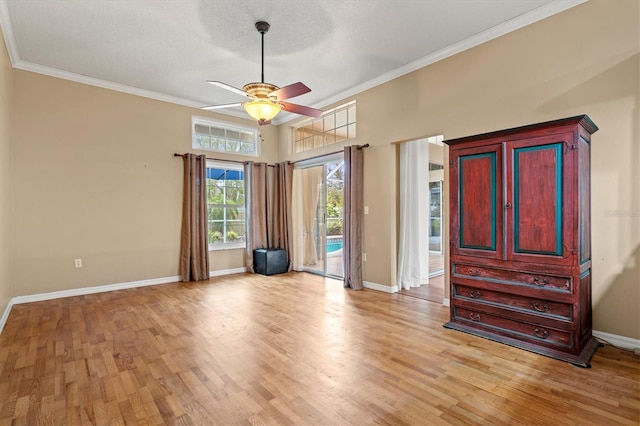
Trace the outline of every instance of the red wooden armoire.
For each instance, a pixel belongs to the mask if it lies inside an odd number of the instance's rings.
[[[450,319],[444,326],[587,367],[598,345],[592,334],[590,200],[590,136],[599,128],[585,115],[445,141],[450,146]]]

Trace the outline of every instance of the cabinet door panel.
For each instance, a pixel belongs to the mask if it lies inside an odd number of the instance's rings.
[[[502,207],[502,153],[500,145],[493,146],[455,151],[452,156],[451,179],[452,184],[455,188],[451,191],[452,197],[450,201],[451,209],[451,219],[454,223],[455,234],[451,234],[452,242],[452,253],[466,255],[502,259],[503,212]]]
[[[572,165],[572,156],[567,153],[568,144],[563,137],[567,134],[549,137],[524,140],[508,144],[508,169],[512,179],[508,179],[508,202],[511,207],[507,215],[507,227],[509,231],[507,259],[540,263],[544,262],[565,263],[570,262],[572,218],[573,200],[570,196],[572,183],[567,168]]]
[[[579,163],[578,167],[579,173],[578,179],[579,179],[579,242],[580,252],[579,254],[580,264],[591,260],[591,239],[590,226],[591,218],[590,177],[591,173],[590,168],[590,161],[589,142],[581,136],[579,144]]]

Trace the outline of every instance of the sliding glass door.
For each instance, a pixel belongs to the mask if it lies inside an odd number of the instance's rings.
[[[340,159],[325,162],[319,165],[301,169],[302,195],[303,249],[303,269],[306,271],[333,277],[343,278],[343,215],[344,161]]]

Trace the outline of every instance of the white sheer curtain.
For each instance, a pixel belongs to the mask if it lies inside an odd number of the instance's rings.
[[[316,249],[314,231],[318,198],[323,177],[323,166],[299,169],[295,169],[293,173],[293,199],[292,203],[293,207],[292,211],[293,223],[293,256],[292,261],[294,270],[299,271],[303,271],[303,265],[314,265],[319,261]]]
[[[400,181],[400,217],[397,284],[402,289],[408,289],[428,283],[429,247],[429,157],[428,153],[429,142],[425,139],[403,143],[400,147],[400,163],[399,167]]]

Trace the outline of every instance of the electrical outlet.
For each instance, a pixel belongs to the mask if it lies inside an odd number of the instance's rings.
[[[364,206],[364,214],[367,215],[369,214],[369,208],[368,206]]]
[[[75,259],[75,268],[81,268],[82,266],[82,259]]]
[[[362,260],[365,261],[367,260],[367,256],[366,253],[363,253],[362,256]]]

